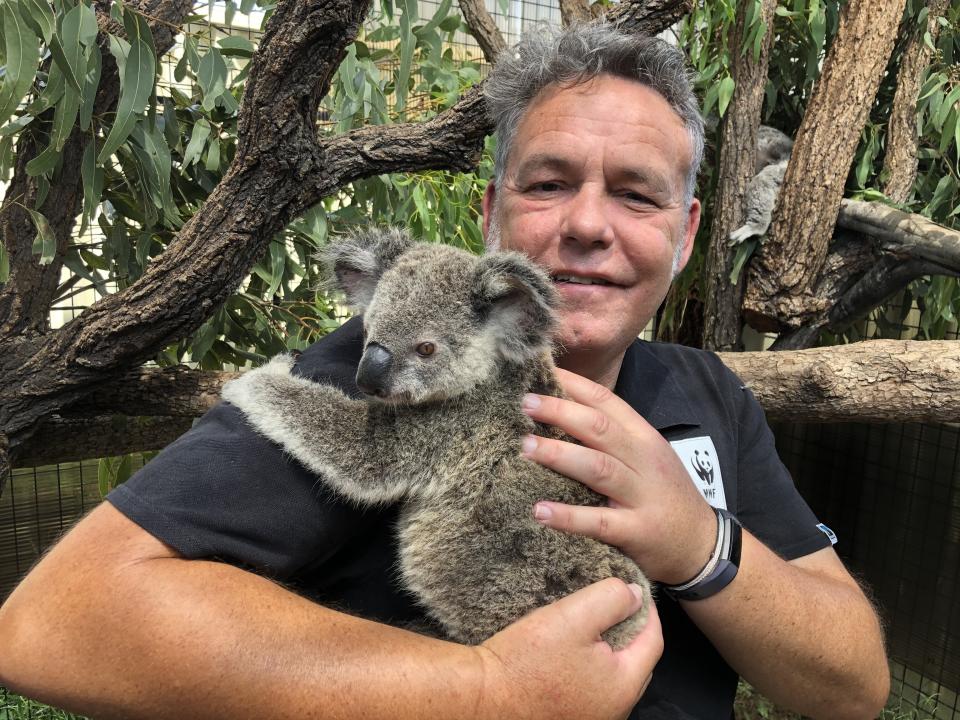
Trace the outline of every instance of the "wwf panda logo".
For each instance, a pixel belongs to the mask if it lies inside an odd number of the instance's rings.
[[[692,467],[700,479],[708,485],[714,484],[714,462],[710,455],[710,452],[706,450],[695,450],[691,462]]]

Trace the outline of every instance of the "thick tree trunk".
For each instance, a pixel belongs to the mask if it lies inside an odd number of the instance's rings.
[[[747,186],[756,171],[757,137],[764,95],[776,0],[763,0],[760,19],[767,27],[759,59],[755,59],[751,48],[745,53],[739,52],[746,35],[745,23],[749,3],[741,3],[738,9],[736,25],[729,43],[734,50],[732,75],[736,85],[732,99],[721,124],[718,177],[708,251],[704,272],[706,280],[703,347],[712,350],[736,350],[741,348],[741,306],[744,284],[743,275],[735,285],[729,281],[737,248],[729,243],[729,234],[744,222]]]
[[[887,177],[883,192],[894,201],[903,203],[907,201],[917,173],[919,141],[916,123],[916,106],[925,71],[933,53],[924,41],[923,33],[913,31],[901,58],[897,79],[897,87],[889,120],[883,169],[881,176]],[[938,21],[949,7],[950,0],[931,0],[927,5],[929,12],[925,29],[935,45],[941,27]]]
[[[832,43],[797,136],[768,237],[750,264],[744,306],[746,320],[757,329],[780,331],[804,326],[810,317],[826,310],[811,292],[821,272],[857,143],[896,39],[896,34],[905,0],[851,0],[843,8],[838,33]]]
[[[721,353],[720,358],[742,378],[757,396],[771,420],[804,422],[958,422],[960,414],[960,341],[932,341],[922,342],[877,340],[835,347],[776,353]]]

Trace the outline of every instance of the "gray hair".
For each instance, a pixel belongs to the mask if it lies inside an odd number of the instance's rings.
[[[601,74],[609,74],[635,80],[658,92],[680,117],[690,137],[691,155],[684,193],[687,208],[693,198],[695,184],[704,149],[704,125],[683,53],[662,40],[652,37],[626,33],[607,23],[591,23],[561,29],[544,25],[525,35],[516,46],[503,52],[484,84],[488,115],[494,124],[498,141],[495,157],[494,178],[497,185],[501,183],[515,134],[522,118],[528,107],[541,90],[553,83],[569,86],[585,82]]]

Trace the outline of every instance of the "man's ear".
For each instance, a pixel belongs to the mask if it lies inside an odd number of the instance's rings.
[[[491,179],[487,185],[482,200],[482,229],[485,246],[492,251],[499,248],[490,248],[490,227],[495,210],[496,194],[496,188],[494,180]]]
[[[335,239],[317,255],[329,274],[329,285],[345,294],[350,307],[362,313],[372,300],[375,287],[384,272],[391,267],[404,252],[414,245],[415,241],[399,228],[384,227],[361,229]]]
[[[687,212],[686,225],[684,234],[680,241],[683,243],[683,248],[680,252],[678,259],[677,265],[674,269],[673,275],[675,276],[681,272],[688,262],[693,250],[695,240],[701,217],[701,204],[699,200],[695,198],[691,202],[690,206]]]
[[[471,304],[501,353],[507,360],[521,363],[549,348],[556,321],[554,313],[560,299],[547,273],[519,252],[488,254],[480,258],[475,272],[471,294]]]

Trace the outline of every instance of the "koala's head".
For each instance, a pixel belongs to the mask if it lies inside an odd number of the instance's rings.
[[[551,341],[557,297],[547,274],[520,253],[496,253],[479,257],[449,246],[415,242],[398,229],[372,229],[333,242],[324,255],[333,272],[335,285],[344,292],[351,307],[364,314],[364,350],[357,376],[358,387],[369,396],[393,403],[419,403],[455,397],[495,377],[503,363],[520,364],[548,350]]]

